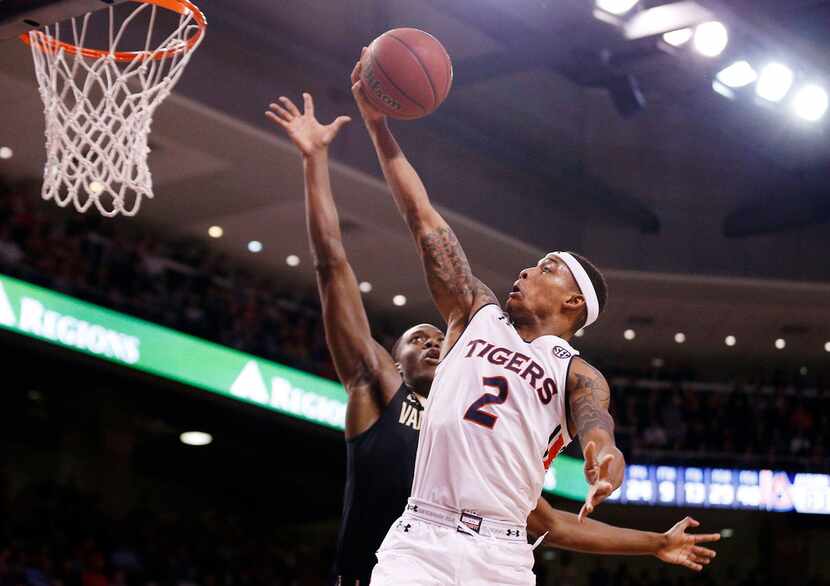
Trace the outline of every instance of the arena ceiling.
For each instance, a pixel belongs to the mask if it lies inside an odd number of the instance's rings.
[[[613,292],[608,317],[580,342],[594,354],[683,362],[685,358],[735,360],[827,368],[823,344],[830,339],[830,265],[821,254],[830,248],[830,196],[824,188],[830,154],[825,125],[796,126],[780,114],[723,99],[712,92],[705,64],[625,45],[614,30],[591,17],[589,0],[497,2],[493,0],[363,1],[292,0],[267,4],[253,0],[199,2],[210,20],[208,35],[171,98],[159,110],[154,124],[151,163],[158,193],[137,218],[175,237],[185,233],[205,239],[208,225],[223,225],[226,236],[210,244],[239,260],[306,285],[312,284],[303,219],[301,166],[295,153],[262,118],[266,104],[277,96],[313,92],[322,118],[356,114],[348,89],[348,74],[361,46],[388,28],[410,25],[430,31],[443,41],[454,59],[455,82],[449,99],[436,114],[422,121],[394,124],[394,129],[437,202],[453,220],[477,271],[497,290],[506,290],[518,271],[551,247],[581,250],[608,271]],[[398,320],[435,319],[412,247],[383,186],[365,131],[355,122],[334,143],[335,187],[344,218],[347,245],[360,275],[374,284],[369,305]],[[13,143],[16,155],[0,171],[15,176],[37,177],[43,166],[42,112],[26,47],[14,40],[3,43],[0,55],[0,143]],[[830,22],[830,2],[737,0],[705,3],[713,10],[724,10],[805,63],[827,64],[830,46],[820,24]],[[635,74],[647,99],[648,107],[629,119],[620,116],[609,95],[610,84],[622,74]],[[255,237],[266,245],[262,254],[251,256],[244,244]],[[295,252],[305,261],[296,270],[285,266],[284,257]],[[410,301],[402,310],[388,302],[395,293],[404,293]],[[740,344],[728,351],[722,343],[725,334],[737,335]],[[771,342],[781,335],[789,341],[785,351],[775,350]],[[628,326],[639,334],[631,343],[621,337]],[[685,345],[672,342],[679,330],[688,335]]]

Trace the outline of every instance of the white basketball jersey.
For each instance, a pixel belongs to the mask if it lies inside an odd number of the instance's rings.
[[[567,373],[572,357],[578,354],[567,342],[556,336],[546,335],[529,342],[524,341],[499,306],[490,303],[476,313],[456,343],[438,367],[422,422],[412,492],[413,498],[463,511],[472,511],[481,516],[524,525],[529,514],[535,507],[543,486],[545,471],[555,457],[571,440],[567,428],[565,410]]]

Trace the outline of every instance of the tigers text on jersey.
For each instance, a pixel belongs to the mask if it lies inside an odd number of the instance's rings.
[[[569,366],[573,356],[579,354],[567,342],[556,336],[546,335],[529,342],[524,341],[499,306],[492,304],[480,308],[436,371],[420,434],[412,493],[413,498],[460,511],[472,511],[479,515],[524,526],[541,493],[546,469],[554,458],[570,441],[566,423],[565,392]]]

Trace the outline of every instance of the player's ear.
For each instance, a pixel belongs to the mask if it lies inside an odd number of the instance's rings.
[[[395,362],[395,366],[401,376],[403,376],[403,371],[400,362]]]
[[[581,294],[573,293],[566,298],[563,302],[565,307],[570,310],[576,310],[581,309],[581,307],[585,305],[585,299]]]

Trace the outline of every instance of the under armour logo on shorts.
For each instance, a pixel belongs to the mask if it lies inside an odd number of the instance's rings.
[[[508,529],[506,531],[508,537],[514,536],[519,538],[520,532],[518,529],[514,530]]]

